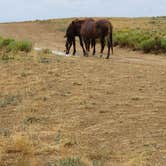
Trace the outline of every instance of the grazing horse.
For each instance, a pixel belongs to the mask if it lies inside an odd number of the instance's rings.
[[[90,43],[91,41],[93,48],[94,46],[93,55],[95,54],[95,50],[96,40],[98,38],[100,39],[101,47],[101,53],[102,55],[105,45],[105,37],[107,42],[108,48],[107,59],[109,59],[110,53],[110,47],[113,55],[113,49],[112,32],[113,28],[111,23],[107,20],[105,19],[101,19],[97,21],[92,20],[94,19],[88,19],[90,20],[85,20],[81,27],[80,33],[84,41],[86,47],[86,51],[89,51],[90,47]]]
[[[72,21],[69,25],[67,29],[65,37],[67,38],[66,41],[65,48],[66,46],[66,54],[69,54],[70,50],[70,49],[73,43],[73,55],[75,55],[76,51],[76,44],[75,37],[78,36],[80,41],[80,44],[83,50],[84,56],[86,53],[83,43],[82,38],[80,32],[80,31],[82,24],[88,19],[78,20],[80,19],[76,19]]]

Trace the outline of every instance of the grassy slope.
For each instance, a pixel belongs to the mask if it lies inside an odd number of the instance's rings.
[[[166,151],[166,145],[165,141],[166,135],[165,129],[166,123],[165,115],[166,105],[166,82],[165,78],[166,72],[166,62],[165,57],[151,55],[149,56],[116,48],[115,53],[109,61],[95,57],[83,58],[85,57],[62,57],[32,53],[28,57],[24,55],[17,55],[14,60],[6,61],[0,61],[0,68],[1,72],[0,85],[0,165],[27,165],[31,166],[46,165],[47,162],[52,162],[59,157],[74,156],[80,156],[85,163],[91,163],[92,160],[104,160],[107,164],[111,162],[114,165],[154,165],[159,163],[164,166]],[[21,39],[32,39],[38,46],[46,46],[52,48],[56,47],[60,49],[64,48],[63,30],[58,30],[54,20],[52,21],[9,24],[0,25],[0,31],[3,36],[12,36]],[[126,20],[120,19],[122,25],[127,26]],[[63,24],[64,20],[57,20]],[[118,25],[114,19],[114,25]]]
[[[4,24],[0,24],[0,35],[6,37],[13,37],[20,40],[25,39],[27,39],[34,42],[36,46],[53,48],[55,49],[64,50],[64,41],[65,41],[64,37],[65,31],[68,25],[73,19],[52,19],[54,20],[36,21],[32,22],[16,23]],[[156,33],[161,33],[166,36],[166,18],[164,17],[161,17],[157,18],[112,18],[109,20],[113,23],[114,31],[120,30],[131,29],[139,29],[152,32],[152,31]]]

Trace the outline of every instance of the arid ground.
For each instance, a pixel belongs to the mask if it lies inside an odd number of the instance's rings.
[[[15,58],[8,61],[0,60],[0,166],[46,166],[54,163],[55,159],[70,157],[79,157],[87,166],[92,165],[93,161],[101,161],[105,163],[105,166],[165,166],[166,162],[166,57],[163,53],[159,55],[147,54],[138,51],[134,52],[128,49],[115,48],[114,53],[109,60],[103,58],[99,58],[99,48],[96,56],[83,57],[78,43],[78,55],[67,57],[54,55],[50,54],[46,55],[41,52],[33,52],[26,55],[23,54],[15,55]],[[31,40],[36,47],[47,48],[63,51],[65,39],[64,38],[66,25],[72,20],[54,20],[4,24],[0,24],[0,36]],[[115,28],[131,26],[136,26],[145,25],[144,29],[150,25],[146,24],[148,19],[117,19],[112,20],[113,24]]]

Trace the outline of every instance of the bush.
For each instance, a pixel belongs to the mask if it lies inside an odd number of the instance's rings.
[[[165,52],[166,48],[166,38],[163,37],[163,34],[160,34],[155,31],[149,31],[151,32],[142,31],[137,29],[135,30],[126,30],[114,32],[114,44],[115,46],[118,45],[121,47],[128,47],[133,49],[134,50],[142,50],[146,53],[151,52],[159,53],[160,52]]]
[[[142,50],[146,53],[147,53],[155,49],[155,45],[156,43],[155,39],[150,39],[146,40],[142,42],[141,42],[140,46]]]
[[[4,51],[7,52],[17,51],[15,52],[20,51],[22,51],[27,53],[31,51],[32,49],[32,43],[28,41],[16,41],[13,39],[9,39],[11,38],[4,39],[0,37],[0,49],[6,50]]]
[[[19,51],[23,51],[28,53],[29,52],[32,50],[32,43],[28,41],[18,41],[16,44],[16,49]]]
[[[166,51],[166,38],[161,38],[160,41],[161,45],[161,49],[164,51]]]
[[[14,39],[9,39],[11,38],[5,39],[1,38],[0,41],[0,48],[1,48],[8,46],[12,41],[13,43]]]
[[[6,47],[6,52],[16,51],[17,50],[16,43],[14,40],[13,42],[9,42],[11,43]]]

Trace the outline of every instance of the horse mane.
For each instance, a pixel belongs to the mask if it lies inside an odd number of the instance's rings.
[[[73,20],[69,25],[67,28],[66,33],[64,37],[69,37],[74,36],[74,32],[75,34],[74,29],[75,25],[82,25],[85,21],[85,19],[80,19],[76,18],[78,19]]]

